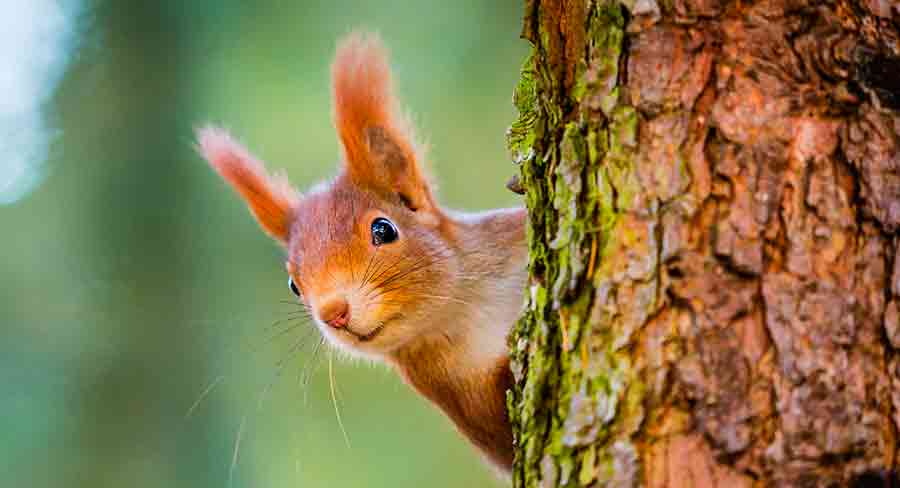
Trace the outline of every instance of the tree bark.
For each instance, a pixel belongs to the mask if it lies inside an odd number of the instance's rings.
[[[527,2],[523,36],[534,45],[514,98],[521,115],[509,131],[509,145],[519,166],[529,212],[530,279],[526,310],[509,338],[516,386],[508,399],[517,452],[513,481],[515,487],[628,486],[672,487],[845,486],[886,477],[897,465],[900,392],[900,261],[896,260],[900,210],[900,4],[892,0],[627,0],[532,0]]]

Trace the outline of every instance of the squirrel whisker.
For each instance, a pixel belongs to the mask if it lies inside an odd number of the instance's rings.
[[[375,250],[370,256],[366,268],[359,284],[357,287],[357,292],[364,287],[368,281],[369,277],[369,273],[373,263],[378,255],[379,248],[375,248]]]
[[[316,362],[318,358],[320,351],[326,340],[323,335],[321,336],[313,348],[312,352],[306,362],[305,362],[301,372],[301,383],[304,394],[304,404],[306,401],[306,395],[311,378],[315,370]]]
[[[381,281],[376,284],[376,287],[383,287],[414,272],[434,265],[446,260],[454,256],[447,254],[443,254],[435,253],[435,254],[423,256],[419,258],[408,268],[397,271],[393,274],[386,277]],[[429,261],[428,260],[439,256],[442,259]]]
[[[402,255],[388,265],[383,266],[381,270],[371,278],[371,282],[377,286],[378,280],[392,269],[398,265],[403,261],[409,259],[406,255]]]
[[[265,343],[267,344],[275,341],[276,340],[305,325],[308,325],[308,322],[302,322],[293,325],[289,327],[266,339]],[[309,338],[315,330],[314,328],[310,328],[304,336],[304,340]]]
[[[257,397],[255,415],[260,412],[264,404],[266,398],[276,382],[280,377],[291,358],[296,357],[294,353],[301,347],[308,335],[306,335],[295,341],[289,349],[276,363],[276,371],[269,383],[260,392]],[[232,483],[234,473],[239,462],[240,449],[242,440],[249,414],[244,412],[240,425],[236,434],[231,464],[229,470],[229,487]]]

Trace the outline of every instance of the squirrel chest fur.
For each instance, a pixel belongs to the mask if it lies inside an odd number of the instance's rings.
[[[330,343],[352,353],[385,362],[397,370],[409,385],[441,409],[492,464],[508,472],[513,458],[512,437],[505,406],[506,391],[512,384],[506,344],[507,333],[519,314],[526,275],[525,210],[506,209],[469,214],[447,211],[438,206],[420,163],[422,159],[409,125],[397,115],[386,57],[380,43],[371,36],[352,35],[340,44],[332,69],[335,124],[343,150],[343,163],[336,178],[301,195],[282,179],[273,178],[251,154],[220,128],[198,130],[199,149],[215,170],[242,196],[264,231],[286,247],[290,288],[313,315],[317,326]]]

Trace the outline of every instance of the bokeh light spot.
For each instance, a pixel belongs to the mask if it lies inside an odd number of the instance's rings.
[[[43,179],[49,144],[55,134],[48,122],[45,109],[77,45],[75,24],[81,5],[79,1],[35,0],[0,0],[0,205],[10,204],[19,200],[35,189]]]

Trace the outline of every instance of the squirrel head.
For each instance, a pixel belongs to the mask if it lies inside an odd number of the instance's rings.
[[[452,223],[439,208],[420,163],[420,154],[408,123],[397,114],[386,53],[376,36],[355,34],[340,42],[332,69],[334,121],[343,151],[343,161],[337,177],[301,195],[282,178],[270,176],[258,160],[223,130],[216,128],[202,128],[197,133],[199,150],[209,163],[244,199],[263,230],[286,248],[290,287],[310,310],[324,336],[353,353],[375,356],[387,354],[426,334],[433,314],[441,312],[456,286],[460,268],[460,255]]]

